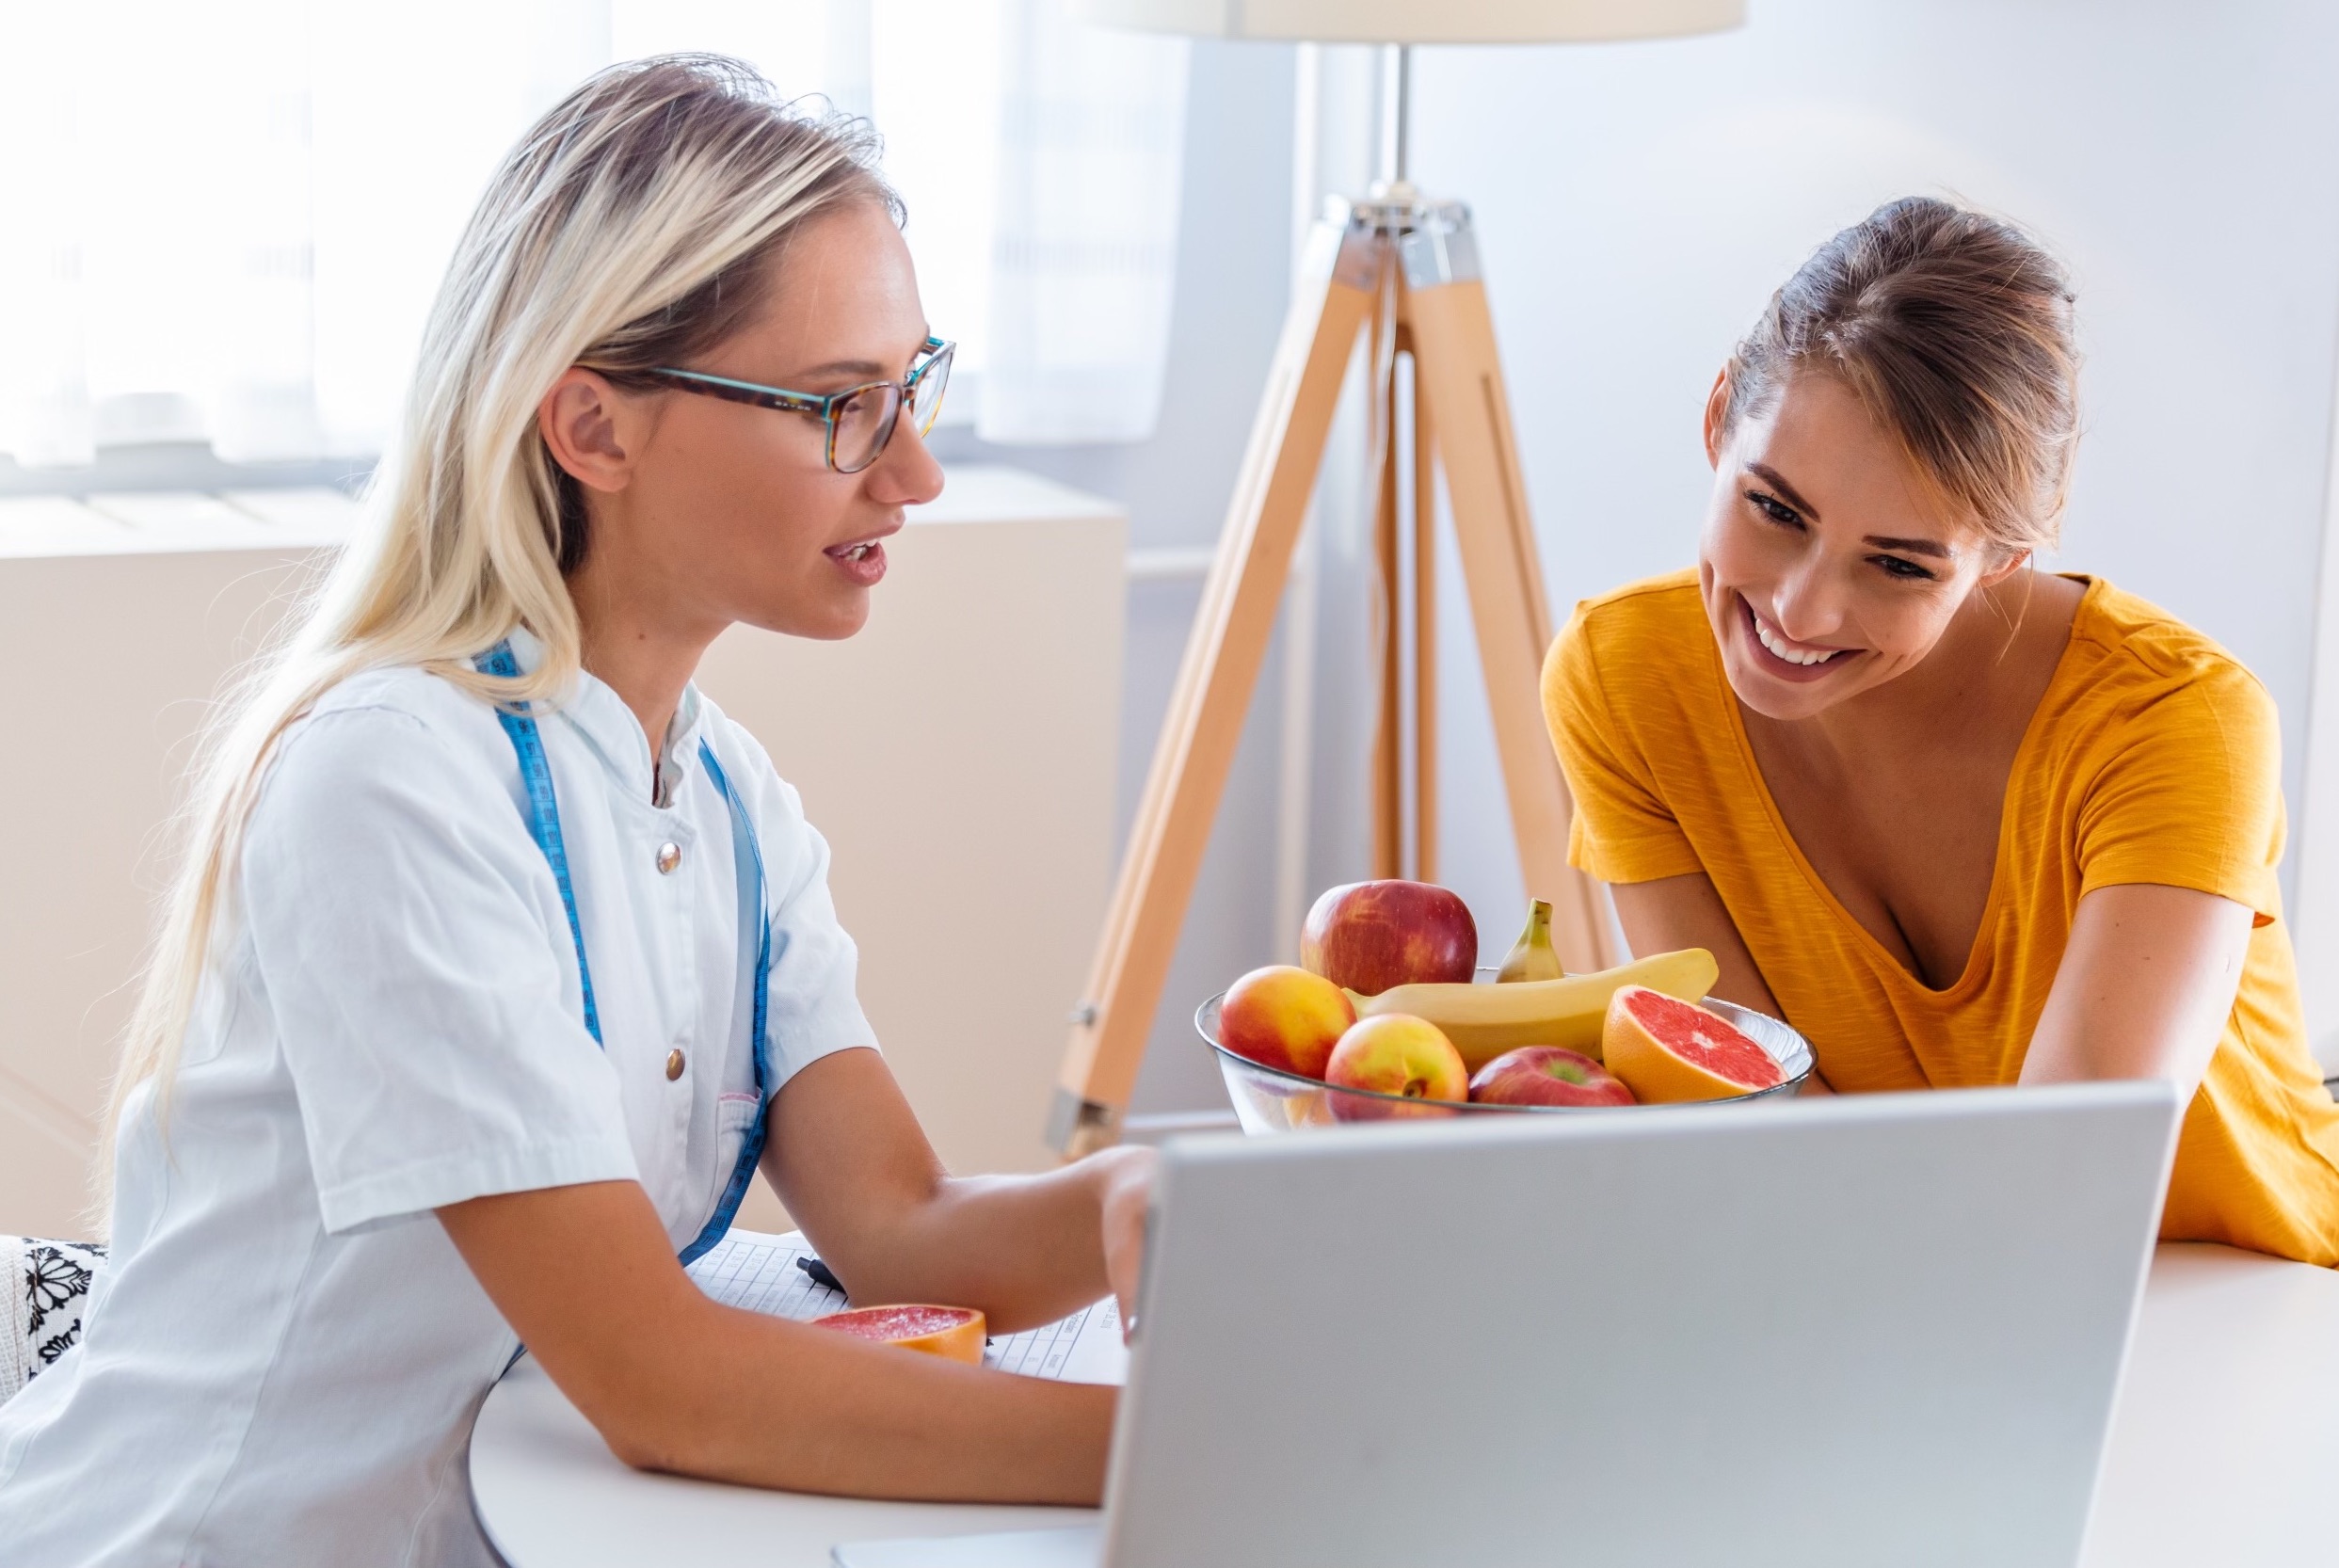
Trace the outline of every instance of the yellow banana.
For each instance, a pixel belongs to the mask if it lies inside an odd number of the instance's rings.
[[[1471,1072],[1503,1051],[1528,1045],[1560,1046],[1599,1060],[1603,1024],[1611,994],[1625,985],[1641,984],[1685,1000],[1697,1001],[1708,993],[1720,971],[1710,952],[1700,948],[1648,956],[1608,970],[1553,980],[1490,984],[1413,983],[1370,997],[1349,993],[1359,1017],[1399,1013],[1422,1017],[1439,1028],[1458,1049]]]
[[[1566,973],[1552,945],[1550,927],[1552,905],[1546,900],[1532,900],[1527,924],[1498,970],[1497,983],[1511,984],[1562,979]]]

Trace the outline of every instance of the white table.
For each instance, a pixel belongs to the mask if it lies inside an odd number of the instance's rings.
[[[2203,1244],[2170,1244],[2157,1254],[2116,1419],[2085,1568],[2284,1568],[2333,1560],[2333,1483],[2339,1483],[2339,1273]],[[751,1562],[775,1568],[826,1568],[837,1541],[1048,1527],[1090,1518],[1086,1511],[864,1502],[772,1492],[639,1473],[622,1465],[534,1362],[524,1362],[489,1395],[473,1432],[470,1464],[479,1517],[515,1568],[582,1568],[675,1560]]]

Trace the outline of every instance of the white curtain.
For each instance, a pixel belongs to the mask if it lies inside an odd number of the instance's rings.
[[[88,464],[102,445],[206,440],[222,459],[249,462],[377,453],[401,401],[424,314],[457,232],[494,162],[532,118],[609,56],[609,0],[409,0],[393,8],[310,0],[119,0],[105,5],[0,0],[0,451],[29,467]]]
[[[1182,39],[1113,32],[1075,23],[1065,14],[1065,0],[1001,0],[1001,159],[993,245],[988,336],[977,430],[987,440],[1033,444],[1132,441],[1150,436],[1158,420],[1169,336],[1179,212],[1188,46]]]
[[[310,232],[308,23],[304,0],[246,0],[236,30],[216,27],[203,8],[134,3],[106,8],[11,3],[0,7],[0,446],[30,464],[87,463],[99,442],[210,438],[223,456],[242,459],[312,455],[319,447],[312,376],[313,303]]]
[[[88,464],[103,445],[207,440],[222,459],[251,462],[378,453],[397,414],[423,318],[457,234],[494,162],[535,116],[607,60],[684,48],[740,54],[791,94],[816,92],[875,119],[888,139],[887,170],[908,200],[910,239],[936,328],[962,342],[961,363],[1001,440],[1134,440],[1150,432],[1165,347],[1182,121],[1183,44],[1074,29],[1052,0],[409,0],[392,8],[328,0],[0,0],[0,452],[27,466]]]

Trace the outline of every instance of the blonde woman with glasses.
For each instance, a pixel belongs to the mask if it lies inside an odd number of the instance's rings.
[[[191,814],[191,840],[129,1041],[112,1122],[112,1257],[94,1292],[82,1343],[0,1413],[0,1563],[488,1563],[463,1464],[472,1416],[522,1342],[627,1463],[733,1481],[867,1496],[1093,1504],[1101,1489],[1113,1391],[994,1373],[716,1305],[681,1266],[714,1241],[759,1166],[856,1298],[972,1304],[1011,1331],[1133,1285],[1149,1165],[1123,1150],[1040,1176],[954,1179],[942,1171],[889,1073],[855,997],[856,954],[830,904],[825,845],[757,743],[691,686],[701,651],[734,621],[815,639],[853,635],[886,568],[884,541],[942,482],[923,441],[949,376],[865,132],[794,113],[734,62],[674,57],[604,72],[548,115],[504,162],[460,242],[428,325],[402,439],[376,478],[372,525],[213,740]]]

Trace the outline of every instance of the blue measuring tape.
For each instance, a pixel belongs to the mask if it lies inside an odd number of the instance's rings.
[[[765,874],[758,839],[745,807],[708,743],[702,739],[698,755],[729,812],[742,903],[741,932],[757,932],[753,971],[751,1044],[758,1112],[713,1215],[679,1258],[687,1265],[708,1251],[726,1234],[758,1166],[767,1133],[769,1083],[768,1000],[773,935],[764,898]],[[585,1025],[595,1040],[605,1048],[551,774],[535,717],[498,706],[497,717],[515,749],[524,787],[529,831],[550,865],[559,889],[574,945],[581,984]],[[521,674],[507,640],[474,661],[483,673],[510,680]]]

